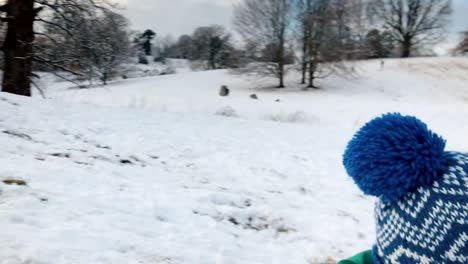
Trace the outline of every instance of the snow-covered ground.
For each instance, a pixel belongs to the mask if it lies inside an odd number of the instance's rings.
[[[468,101],[468,90],[466,86],[468,79],[468,58],[424,58],[423,59],[387,60],[384,69],[380,69],[380,60],[356,63],[352,65],[356,72],[347,78],[339,77],[331,77],[317,82],[323,89],[303,92],[298,82],[299,76],[289,76],[287,83],[289,89],[279,90],[272,88],[276,84],[274,80],[241,77],[231,74],[227,71],[185,72],[179,74],[120,81],[114,83],[104,88],[66,90],[62,88],[49,87],[48,96],[68,102],[83,102],[99,105],[114,106],[162,112],[176,112],[213,114],[221,112],[227,108],[232,108],[238,116],[249,119],[272,120],[328,125],[345,125],[349,128],[356,128],[365,120],[386,111],[399,111],[416,114],[430,120],[439,118],[435,115],[452,113],[460,109],[453,104],[465,106]],[[220,85],[228,85],[231,90],[230,97],[220,97],[218,93]],[[249,98],[254,93],[259,97],[258,101]]]
[[[0,94],[0,258],[0,264],[97,263],[326,263],[328,258],[339,259],[371,247],[374,239],[373,198],[363,196],[345,173],[341,163],[341,155],[352,134],[369,118],[388,111],[397,111],[418,116],[448,140],[448,148],[468,152],[466,136],[468,129],[468,61],[464,59],[387,60],[384,70],[380,70],[380,61],[359,62],[354,65],[357,73],[353,78],[335,77],[321,81],[322,90],[303,92],[291,77],[290,88],[279,91],[269,88],[270,80],[243,79],[223,71],[195,72],[186,71],[172,75],[117,81],[106,87],[86,90],[68,90],[63,83],[47,83],[48,100]],[[218,97],[218,88],[224,84],[231,88],[230,97]],[[26,186],[7,185],[1,182],[10,179],[25,180]],[[248,98],[251,93],[258,94],[259,101]]]

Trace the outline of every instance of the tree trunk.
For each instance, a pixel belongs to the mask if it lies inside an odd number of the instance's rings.
[[[307,67],[307,63],[305,60],[302,64],[302,73],[301,84],[305,84],[306,83]]]
[[[105,72],[102,74],[102,78],[101,79],[104,86],[107,85],[108,76],[107,72]]]
[[[412,43],[411,39],[407,38],[401,43],[401,56],[402,58],[406,58],[410,57],[411,53]]]
[[[301,84],[306,84],[308,66],[309,62],[308,61],[310,57],[310,50],[311,27],[309,19],[310,17],[312,5],[312,0],[307,0],[306,5],[305,15],[302,19],[303,34],[302,39],[303,44],[302,49],[303,54],[302,71],[302,79]]]
[[[211,47],[210,48],[208,56],[208,67],[213,70],[216,69],[215,57],[215,53]]]
[[[308,44],[309,46],[308,33],[309,35],[307,28],[306,30],[306,25],[302,25],[304,26],[303,39],[302,38],[303,43],[302,52],[303,52],[302,63],[302,75],[301,84],[305,84],[306,82],[307,68],[308,64],[307,60],[308,56]]]
[[[277,52],[278,70],[279,80],[279,84],[277,88],[285,88],[284,84],[285,66],[286,61],[285,58],[285,38],[284,40],[285,34],[285,28],[283,28],[281,33],[279,37],[279,46]]]
[[[210,59],[210,66],[212,70],[215,70],[216,68],[216,63],[213,55]]]
[[[4,71],[2,87],[2,91],[19,95],[27,96],[31,96],[31,82],[32,68],[33,50],[34,32],[33,27],[35,17],[38,11],[34,9],[34,0],[9,0],[5,7],[7,15],[7,23],[8,27],[3,47],[4,57]]]
[[[315,73],[317,68],[317,64],[314,59],[312,59],[310,60],[309,71],[309,83],[307,87],[307,88],[311,88],[318,89],[318,87],[314,85],[315,77]]]
[[[278,84],[277,88],[285,88],[284,83],[284,65],[283,63],[279,63],[279,74],[278,75],[279,79],[279,86]]]
[[[312,74],[314,73],[309,73],[309,83],[307,87],[307,89],[310,88],[318,89],[317,88],[314,83],[315,79],[314,75]]]

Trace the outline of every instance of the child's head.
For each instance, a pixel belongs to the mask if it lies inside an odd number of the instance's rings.
[[[379,198],[375,211],[377,224],[377,242],[373,249],[374,261],[380,263],[468,263],[468,154],[445,151],[445,140],[428,129],[424,123],[414,117],[397,114],[388,114],[371,121],[358,131],[348,145],[344,155],[343,163],[348,173],[364,193],[375,196]]]

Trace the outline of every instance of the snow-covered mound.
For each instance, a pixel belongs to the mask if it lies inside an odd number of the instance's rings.
[[[371,246],[373,238],[372,199],[364,198],[346,175],[341,165],[341,153],[348,137],[342,130],[304,125],[253,121],[213,116],[161,113],[80,105],[70,105],[51,100],[27,99],[1,94],[0,99],[0,180],[25,180],[26,186],[7,185],[0,182],[0,263],[316,263],[329,257],[341,257]]]
[[[152,56],[148,56],[147,60],[148,64],[140,64],[136,62],[126,64],[122,65],[120,70],[121,74],[124,79],[133,78],[138,78],[156,76],[167,75],[174,74],[178,72],[185,72],[190,71],[190,67],[187,60],[179,59],[166,59],[164,63],[162,62],[154,62],[154,58]]]
[[[149,110],[176,112],[215,114],[227,108],[233,108],[237,115],[243,118],[292,122],[331,124],[343,123],[343,120],[354,120],[356,116],[366,119],[386,111],[400,111],[419,115],[423,118],[433,118],[428,114],[466,110],[468,98],[467,80],[468,58],[423,58],[403,60],[395,59],[386,60],[382,70],[380,60],[357,62],[349,66],[356,71],[340,76],[333,76],[318,81],[321,90],[302,91],[298,83],[299,75],[291,73],[287,79],[287,89],[279,90],[272,88],[276,81],[269,79],[247,78],[232,74],[224,70],[200,72],[181,72],[174,75],[153,77],[116,82],[104,88],[97,88],[86,90],[63,90],[47,84],[48,96],[70,102],[84,102],[92,104]],[[218,93],[221,85],[226,85],[232,90],[229,97],[220,97]],[[251,100],[250,95],[255,93],[260,100]],[[430,113],[426,112],[428,104],[432,106]]]

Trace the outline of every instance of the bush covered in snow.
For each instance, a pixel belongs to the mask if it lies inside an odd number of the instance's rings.
[[[176,70],[170,65],[165,65],[161,63],[155,63],[153,64],[148,65],[140,64],[126,64],[122,66],[122,71],[120,72],[123,72],[122,76],[126,76],[123,78],[135,78],[155,76],[162,75],[175,74]]]
[[[233,117],[238,117],[238,115],[236,111],[230,106],[226,106],[217,110],[215,114],[220,116]]]
[[[314,120],[315,119],[306,113],[307,112],[301,111],[296,111],[292,113],[277,113],[266,115],[264,119],[277,122],[294,123],[303,123],[310,122]]]

